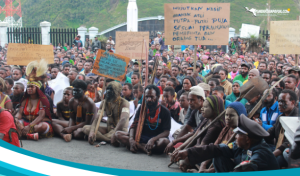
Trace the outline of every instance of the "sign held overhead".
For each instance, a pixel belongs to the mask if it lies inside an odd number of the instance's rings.
[[[170,45],[227,45],[229,38],[230,16],[230,3],[178,3],[174,4],[165,4],[164,6],[165,18],[164,22],[165,26],[165,44]]]
[[[7,57],[7,64],[10,65],[21,65],[25,66],[29,64],[32,61],[44,59],[48,62],[48,64],[54,63],[54,59],[53,46],[51,45],[47,45],[29,44],[11,43],[10,42],[8,46]]]
[[[92,73],[109,78],[119,81],[121,81],[125,78],[126,70],[128,64],[130,60],[130,58],[116,54],[104,51],[99,49],[97,55],[97,57],[94,64]]]

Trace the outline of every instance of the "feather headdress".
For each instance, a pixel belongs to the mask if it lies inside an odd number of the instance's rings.
[[[28,77],[28,81],[27,85],[33,85],[39,88],[43,85],[42,84],[40,81],[44,78],[42,78],[46,72],[48,68],[47,66],[47,62],[43,59],[39,60],[41,61],[33,61],[28,64],[26,68],[26,74]]]
[[[33,61],[28,64],[26,68],[26,75],[28,76],[28,80],[31,81],[37,81],[41,80],[41,76],[42,76],[46,73],[47,69],[48,69],[46,60],[42,59],[39,61]]]

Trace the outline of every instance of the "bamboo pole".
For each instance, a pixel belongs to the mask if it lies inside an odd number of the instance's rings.
[[[196,70],[196,66],[197,56],[197,45],[194,45],[194,59],[193,72],[197,71]]]

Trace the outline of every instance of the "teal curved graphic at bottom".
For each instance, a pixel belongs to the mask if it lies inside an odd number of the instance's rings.
[[[135,176],[133,175],[153,176],[154,173],[157,176],[172,176],[189,174],[191,173],[185,173],[163,172],[141,171],[129,170],[113,168],[109,168],[89,165],[76,163],[53,158],[42,155],[29,151],[22,149],[0,140],[0,146],[9,150],[25,155],[38,159],[57,164],[61,165],[94,172],[113,175],[128,175]],[[254,173],[257,176],[265,176],[266,174],[274,176],[278,175],[282,176],[283,175],[299,175],[300,168],[296,168],[294,169],[287,169],[267,171],[249,172],[237,173],[239,172],[231,173],[217,173],[213,174],[219,176],[225,176],[239,175],[243,174],[243,176],[253,176]],[[1,161],[1,155],[5,155],[2,153],[0,153],[0,176],[3,175],[44,175],[34,172],[11,165]],[[212,175],[211,173],[203,173],[200,175],[208,175]]]

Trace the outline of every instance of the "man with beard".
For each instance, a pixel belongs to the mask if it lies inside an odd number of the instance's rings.
[[[270,146],[275,156],[280,167],[287,167],[288,164],[286,159],[285,159],[284,155],[288,155],[286,150],[288,150],[291,145],[288,141],[284,136],[284,131],[280,122],[281,115],[282,116],[286,116],[298,118],[298,106],[297,101],[298,99],[294,91],[285,89],[280,94],[278,100],[278,104],[279,110],[282,114],[277,118],[275,123],[272,127],[268,129],[270,136],[266,137],[265,139],[266,141]],[[276,145],[276,150],[275,148]]]
[[[233,82],[237,80],[241,81],[242,83],[246,80],[248,80],[248,74],[250,67],[248,64],[244,63],[242,64],[241,65],[241,70],[240,74],[235,77],[233,81]]]
[[[163,66],[159,65],[157,68],[157,69],[154,81],[154,85],[159,86],[160,85],[159,82],[160,78],[163,73]]]
[[[91,145],[93,145],[95,139],[98,141],[102,141],[110,143],[115,146],[118,146],[119,144],[115,135],[116,131],[128,132],[127,131],[129,120],[129,105],[128,101],[121,97],[120,95],[122,91],[122,87],[120,83],[115,81],[113,81],[108,84],[106,91],[105,98],[105,107],[104,111],[107,117],[108,117],[107,122],[107,127],[99,127],[97,133],[95,133],[95,130],[103,105],[101,102],[100,108],[96,117],[93,121],[92,125],[85,125],[83,128],[83,133],[88,136],[88,140]]]
[[[140,116],[141,106],[140,106],[135,115],[134,121],[130,128],[129,133],[121,131],[117,131],[115,134],[117,141],[127,146],[127,147],[131,152],[136,153],[137,151],[141,151],[149,154],[154,153],[162,153],[169,142],[168,137],[171,127],[171,118],[169,110],[165,107],[159,104],[160,91],[157,86],[152,85],[148,85],[145,89],[144,94],[146,102],[146,115],[143,126],[143,129],[141,133],[141,137],[139,143],[135,141],[136,132]]]
[[[283,62],[282,64],[282,62],[278,62],[276,65],[276,71],[279,76],[282,75]]]
[[[91,120],[95,118],[97,114],[97,110],[93,100],[92,99],[87,97],[84,93],[87,89],[87,84],[82,80],[76,79],[72,84],[73,88],[73,92],[72,93],[74,97],[69,100],[70,118],[68,127],[64,128],[61,133],[65,134],[64,137],[65,141],[71,141],[72,137],[72,136],[77,139],[83,139],[84,137],[84,133],[82,132],[82,128],[86,125],[90,124]]]
[[[279,110],[278,103],[277,98],[278,100],[278,90],[276,89],[272,89],[272,93],[269,94],[266,99],[262,102],[264,108],[261,110],[260,115],[260,119],[258,118],[254,120],[261,125],[266,130],[267,130],[272,127],[275,123],[278,116],[282,114],[281,113]],[[266,94],[268,90],[265,90],[264,94]]]

